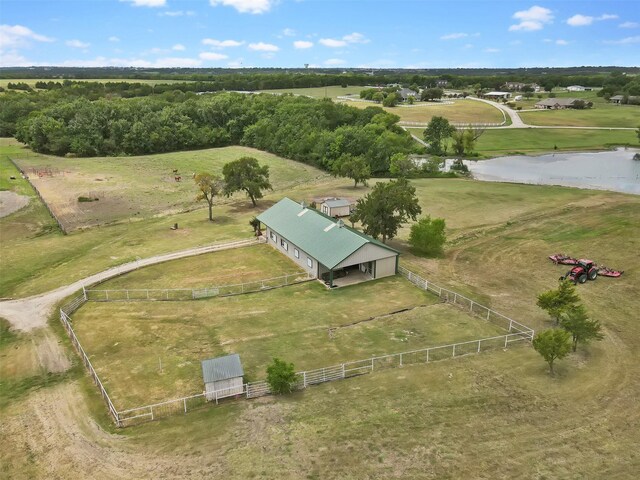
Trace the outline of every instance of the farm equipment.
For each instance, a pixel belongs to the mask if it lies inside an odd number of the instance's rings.
[[[568,279],[572,280],[575,284],[580,283],[584,283],[588,280],[595,280],[598,275],[602,276],[618,278],[625,272],[623,271],[614,270],[604,266],[599,266],[593,261],[586,259],[578,259],[562,254],[555,254],[548,257],[556,264],[571,265],[574,267],[561,278],[561,280]]]

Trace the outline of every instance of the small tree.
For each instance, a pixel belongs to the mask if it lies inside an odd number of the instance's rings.
[[[272,363],[267,368],[267,381],[273,393],[280,394],[290,393],[295,386],[297,380],[293,363],[289,363],[274,357]]]
[[[363,186],[367,186],[367,181],[371,175],[371,171],[369,166],[363,156],[354,156],[350,154],[343,154],[332,164],[332,174],[337,177],[344,177],[354,180],[354,189],[360,182]]]
[[[384,99],[384,95],[383,93],[378,91],[373,94],[371,98],[374,101],[378,103],[382,102]]]
[[[196,198],[197,201],[206,200],[209,210],[209,221],[213,221],[212,212],[213,202],[215,197],[221,194],[223,187],[222,180],[217,176],[207,173],[199,173],[194,176],[194,180],[200,192],[199,193]]]
[[[413,161],[406,154],[400,153],[396,153],[391,157],[389,170],[391,174],[395,177],[408,177],[412,174],[415,169],[415,165]]]
[[[601,326],[598,321],[589,319],[588,315],[584,306],[580,304],[569,307],[564,313],[560,321],[561,326],[572,335],[572,348],[575,353],[578,343],[586,343],[592,340],[600,340],[604,337],[601,332]]]
[[[549,364],[550,370],[550,374],[554,376],[554,370],[553,366],[555,360],[564,358],[571,351],[570,334],[562,329],[554,328],[538,333],[534,338],[532,343],[533,347],[545,360]]]
[[[382,102],[384,107],[394,107],[398,104],[399,98],[398,94],[394,93],[390,93]]]
[[[256,236],[260,236],[261,234],[261,222],[255,217],[253,217],[249,222],[249,224],[253,229]]]
[[[446,148],[443,149],[443,142],[454,134],[456,130],[445,117],[435,116],[430,121],[423,134],[426,142],[429,143],[429,151],[434,154],[439,155],[446,152]]]
[[[416,253],[427,256],[435,256],[443,253],[443,246],[446,241],[445,228],[445,220],[438,218],[432,220],[430,216],[426,216],[411,226],[409,242]]]
[[[223,170],[224,180],[225,184],[224,189],[224,195],[229,196],[238,191],[245,191],[247,195],[251,199],[253,206],[257,205],[256,200],[263,197],[262,191],[268,189],[272,189],[269,179],[269,167],[266,165],[260,166],[257,159],[250,157],[244,157],[228,163],[224,165]]]
[[[561,317],[565,311],[579,302],[579,298],[575,290],[574,284],[569,280],[561,280],[558,288],[544,292],[538,295],[537,302],[537,306],[546,311],[555,321],[557,325]]]

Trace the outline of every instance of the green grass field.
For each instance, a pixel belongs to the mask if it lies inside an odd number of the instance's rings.
[[[0,452],[1,474],[10,478],[56,477],[141,478],[159,470],[170,476],[246,478],[527,478],[632,478],[640,463],[638,452],[640,412],[637,408],[640,383],[636,374],[640,334],[638,320],[637,273],[640,269],[640,200],[638,196],[556,187],[543,187],[443,179],[414,180],[424,213],[446,218],[449,241],[443,258],[423,259],[404,253],[402,263],[445,286],[450,286],[537,329],[551,327],[551,321],[535,305],[535,294],[553,287],[565,267],[554,266],[545,256],[558,252],[587,257],[626,272],[620,279],[600,278],[577,289],[590,314],[604,325],[606,339],[583,348],[557,364],[558,376],[551,378],[543,361],[531,348],[519,348],[423,366],[410,366],[316,387],[289,396],[237,402],[118,431],[108,421],[102,401],[87,375],[78,372],[48,384],[45,376],[0,406],[3,433],[9,440]],[[80,231],[68,236],[37,230],[38,219],[18,213],[0,220],[2,296],[18,296],[45,291],[126,260],[199,244],[250,235],[246,222],[257,211],[238,201],[214,210],[219,222],[210,225],[203,210]],[[168,303],[149,304],[88,304],[75,315],[85,315],[89,308],[127,308],[132,305],[148,305],[158,328],[128,310],[115,315],[106,311],[101,342],[106,345],[95,360],[104,367],[121,346],[105,340],[129,327],[124,318],[141,321],[145,341],[153,342],[181,318],[162,318]],[[291,188],[285,193],[295,199],[325,194],[360,196],[369,189],[352,189],[347,180],[327,179]],[[287,343],[285,334],[264,342],[264,347],[302,357],[318,355],[300,345],[315,345],[313,335],[299,333]],[[348,345],[361,338],[384,339],[385,345],[406,344],[390,338],[418,327],[414,322],[395,328],[387,325],[380,336],[366,331],[348,339]],[[366,309],[381,311],[389,299],[379,293],[367,297]],[[406,252],[408,225],[391,244]],[[334,348],[319,360],[342,356],[340,332]],[[219,327],[228,340],[237,341],[231,321]],[[10,359],[26,359],[27,339]],[[259,205],[259,211],[283,194],[274,192]],[[218,344],[215,338],[195,344],[205,349]],[[268,304],[291,308],[289,297]],[[63,346],[70,348],[60,328],[54,327]],[[250,349],[258,366],[264,351]],[[83,335],[98,336],[87,321]],[[29,362],[24,360],[26,378],[34,378]],[[176,233],[167,229],[175,220],[183,227]],[[247,296],[216,300],[230,302],[251,299]],[[273,320],[278,328],[287,328],[286,319]],[[495,132],[517,135],[541,130]],[[9,355],[12,347],[0,345],[0,353]],[[267,309],[250,303],[247,312]],[[24,225],[18,229],[9,228],[18,218]],[[194,331],[186,326],[182,333],[187,339]],[[215,300],[193,303],[201,309]],[[331,305],[324,301],[324,322]],[[156,372],[160,389],[166,380]],[[439,306],[424,307],[432,315]],[[294,288],[305,290],[314,284],[305,284]],[[272,290],[277,296],[291,290]],[[446,312],[442,320],[456,319]],[[209,321],[198,315],[194,322]],[[143,341],[133,347],[144,350]]]
[[[253,156],[261,163],[269,166],[270,180],[274,190],[281,191],[298,183],[304,183],[325,175],[315,168],[250,148],[237,146],[203,150],[133,157],[63,158],[41,155],[35,155],[26,149],[16,152],[16,146],[10,145],[10,155],[27,174],[66,228],[70,230],[94,225],[145,218],[158,214],[174,213],[201,207],[206,204],[195,201],[197,191],[192,178],[194,173],[207,172],[220,175],[224,164],[244,156]],[[53,177],[40,177],[34,172],[45,167],[57,169]],[[98,201],[81,203],[77,201],[80,196],[98,198]],[[174,169],[178,170],[182,181],[175,181]],[[217,199],[218,204],[226,199]],[[245,193],[236,195],[241,198]]]
[[[478,140],[475,150],[484,157],[502,156],[517,153],[533,154],[550,153],[556,151],[582,151],[605,150],[621,145],[638,146],[637,136],[634,131],[614,130],[564,129],[487,129]],[[410,128],[410,132],[422,139],[424,129]]]
[[[525,123],[533,125],[554,126],[587,126],[614,127],[637,128],[640,124],[640,106],[626,105],[614,105],[606,103],[596,104],[593,108],[581,110],[568,109],[562,110],[542,110],[534,112],[523,112],[519,114]]]
[[[290,93],[298,95],[304,95],[316,98],[330,98],[335,100],[340,96],[352,94],[358,95],[366,87],[360,86],[350,86],[343,88],[340,86],[329,86],[325,87],[298,88],[286,89],[282,89],[262,90],[262,92],[279,94],[284,93]]]
[[[240,354],[247,381],[266,377],[265,369],[274,356],[293,362],[298,370],[318,368],[377,355],[503,334],[500,328],[478,319],[453,306],[438,304],[438,299],[400,278],[389,278],[329,291],[318,281],[259,293],[189,302],[90,303],[73,315],[74,328],[116,404],[122,409],[197,393],[203,388],[200,363],[204,359],[232,353]],[[397,315],[370,319],[402,308],[422,307]],[[337,328],[333,339],[327,334],[330,327]],[[251,265],[252,254],[244,256],[246,263]],[[270,255],[279,256],[278,252],[272,250]]]

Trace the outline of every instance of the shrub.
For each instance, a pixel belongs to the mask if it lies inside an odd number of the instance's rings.
[[[435,256],[443,253],[443,247],[446,240],[445,231],[445,220],[438,218],[432,220],[429,216],[422,218],[416,223],[412,225],[409,240],[412,247],[416,254],[427,256]]]
[[[97,197],[93,197],[79,196],[78,198],[78,202],[84,203],[86,202],[90,202],[99,201],[99,198]]]
[[[294,388],[296,381],[297,380],[293,363],[288,363],[277,358],[274,358],[272,363],[267,368],[267,381],[273,394],[281,394],[290,393]]]

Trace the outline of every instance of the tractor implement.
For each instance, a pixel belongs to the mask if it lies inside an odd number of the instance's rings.
[[[562,254],[555,254],[548,257],[548,258],[556,264],[573,265],[577,265],[579,261],[578,259]]]
[[[603,276],[612,277],[616,278],[621,276],[624,272],[625,271],[620,271],[614,270],[604,266],[599,266],[598,269],[598,275]]]

